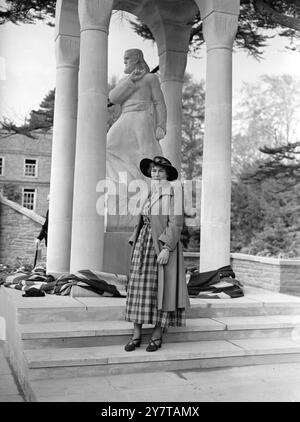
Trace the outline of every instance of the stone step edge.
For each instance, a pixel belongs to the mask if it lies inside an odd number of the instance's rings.
[[[132,327],[128,325],[128,327],[117,327],[124,322],[116,319],[115,321],[109,321],[110,324],[106,324],[108,321],[97,322],[98,327],[94,328],[87,327],[93,323],[86,324],[86,327],[78,328],[78,322],[67,322],[55,323],[56,329],[51,329],[52,323],[43,323],[45,331],[35,330],[28,330],[28,326],[33,329],[35,324],[19,324],[18,329],[21,335],[21,340],[45,339],[66,337],[70,338],[75,337],[114,336],[130,334],[132,331]],[[261,319],[261,316],[252,316],[253,321],[250,325],[247,323],[242,323],[244,318],[250,318],[241,316],[239,324],[235,326],[231,326],[230,319],[234,320],[238,317],[226,317],[226,322],[222,322],[222,317],[186,319],[188,324],[184,327],[173,327],[168,330],[166,334],[172,334],[194,332],[204,332],[235,331],[246,330],[248,331],[259,330],[286,329],[299,327],[300,317],[298,322],[293,321],[287,322],[270,321],[273,316],[265,316],[269,320],[264,324],[255,323],[255,319]],[[189,326],[188,321],[196,321],[201,319],[202,323],[205,318],[208,321],[207,326],[203,325],[196,326],[195,324]],[[149,333],[152,329],[152,325],[145,325],[142,332]],[[70,325],[70,329],[66,329],[56,330],[61,325]],[[293,320],[293,315],[281,315],[281,317],[291,317]],[[211,327],[209,327],[209,321],[211,321]],[[105,328],[105,325],[109,325],[109,328]],[[99,325],[103,325],[103,328],[99,327]],[[113,326],[115,322],[116,327]]]
[[[165,343],[164,347],[156,352],[150,353],[145,350],[140,350],[132,352],[126,352],[119,346],[105,346],[101,347],[79,348],[82,356],[71,359],[72,352],[69,353],[68,359],[66,359],[66,353],[61,353],[61,349],[49,349],[44,353],[42,358],[34,358],[36,350],[25,350],[24,355],[29,369],[33,369],[65,367],[74,367],[102,365],[164,362],[215,358],[238,357],[287,354],[300,354],[300,345],[291,341],[286,342],[279,338],[274,339],[283,342],[282,347],[268,347],[246,348],[238,345],[234,340],[218,341],[200,341],[192,343],[192,348],[199,346],[204,348],[210,344],[220,343],[220,350],[198,350],[194,351],[188,350],[180,350],[177,343]],[[221,343],[226,346],[230,350],[221,350]],[[94,356],[103,351],[102,356]],[[119,353],[112,353],[118,348]],[[77,348],[68,350],[79,350]]]
[[[282,301],[274,299],[274,301],[269,300],[265,301],[262,298],[260,301],[253,299],[249,299],[249,301],[237,301],[234,299],[199,299],[196,304],[194,301],[187,310],[189,312],[198,309],[212,309],[245,308],[255,309],[258,308],[268,308],[274,306],[296,308],[300,308],[300,301],[290,300],[286,300]],[[35,306],[31,308],[27,306],[17,306],[17,311],[21,313],[24,312],[31,312],[35,313],[40,312],[58,311],[83,312],[94,312],[98,310],[123,310],[125,307],[125,303],[106,304],[91,305],[84,303],[82,307],[72,306],[61,306],[48,304],[45,306]]]

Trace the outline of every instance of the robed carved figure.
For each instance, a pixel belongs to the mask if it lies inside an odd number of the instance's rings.
[[[108,131],[107,146],[107,178],[119,182],[119,172],[126,172],[128,184],[133,180],[142,178],[139,167],[140,160],[146,157],[152,157],[163,154],[159,141],[166,135],[166,107],[158,76],[149,72],[149,68],[144,59],[142,51],[138,49],[125,50],[124,59],[125,68],[124,72],[127,76],[121,79],[117,85],[109,93],[109,99],[112,103],[121,105],[121,114],[119,118]]]

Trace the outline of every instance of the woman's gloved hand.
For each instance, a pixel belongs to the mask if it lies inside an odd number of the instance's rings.
[[[157,263],[160,265],[164,265],[168,263],[169,257],[169,253],[170,253],[168,249],[164,249],[164,247],[160,252],[157,258]]]

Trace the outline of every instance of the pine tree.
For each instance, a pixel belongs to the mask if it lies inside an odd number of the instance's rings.
[[[39,109],[31,111],[28,123],[30,129],[32,130],[41,129],[47,131],[53,127],[54,110],[55,90],[53,89],[46,95],[40,104]]]

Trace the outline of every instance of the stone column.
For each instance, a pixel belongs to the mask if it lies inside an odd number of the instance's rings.
[[[79,43],[79,37],[64,35],[58,35],[56,39],[56,58],[57,62],[54,118],[51,173],[49,213],[48,243],[47,254],[47,271],[52,273],[69,272],[70,262],[72,211],[74,173],[77,109]]]
[[[92,269],[101,270],[103,261],[104,229],[104,216],[98,214],[96,207],[98,196],[96,189],[97,184],[100,180],[105,179],[106,169],[107,96],[107,71],[108,29],[114,0],[79,0],[78,6],[81,31],[80,52],[80,64],[78,98],[78,116],[76,150],[74,185],[71,261],[70,269],[72,273],[79,269]]]
[[[162,149],[164,154],[180,172],[181,164],[181,145],[182,105],[182,93],[183,79],[186,66],[189,40],[191,28],[189,26],[170,21],[163,20],[160,31],[154,32],[158,48],[160,72],[161,83],[161,87],[164,94],[167,110],[167,129],[166,136],[161,142]]]
[[[182,135],[181,131],[182,119],[182,94],[183,78],[186,65],[187,55],[187,51],[180,52],[167,50],[160,55],[161,83],[161,87],[164,94],[167,110],[167,128],[166,137],[161,142],[162,149],[164,154],[179,171],[181,167],[181,143]]]
[[[201,218],[200,272],[213,270],[230,264],[230,222],[231,188],[231,144],[232,112],[232,48],[237,29],[239,9],[239,0],[196,0],[200,10],[203,23],[203,32],[207,47],[206,93],[205,126],[202,179]]]

